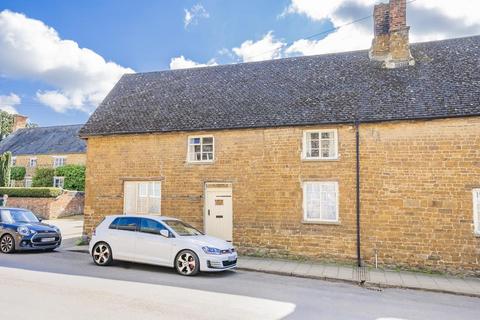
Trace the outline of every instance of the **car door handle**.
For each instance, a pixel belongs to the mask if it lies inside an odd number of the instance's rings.
[[[217,215],[216,218],[223,218],[223,215]]]

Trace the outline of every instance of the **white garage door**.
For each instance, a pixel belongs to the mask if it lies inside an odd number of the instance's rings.
[[[124,184],[124,214],[161,214],[161,181],[126,181]]]

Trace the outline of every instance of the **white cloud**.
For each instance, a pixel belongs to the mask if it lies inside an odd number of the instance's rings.
[[[186,59],[182,54],[181,56],[172,58],[170,62],[170,69],[179,69],[194,68],[212,66],[218,65],[217,64],[214,59],[213,59],[209,61],[205,64],[199,63],[192,60]]]
[[[184,20],[184,27],[187,28],[191,25],[196,25],[201,18],[205,18],[205,19],[210,17],[209,13],[206,10],[201,4],[196,4],[190,9],[184,9],[185,13]]]
[[[13,78],[24,78],[38,80],[54,88],[45,92],[37,92],[37,97],[39,101],[59,112],[64,112],[70,109],[75,109],[90,112],[98,105],[118,80],[125,73],[133,73],[132,69],[123,67],[113,62],[108,62],[102,57],[90,49],[79,47],[77,43],[71,40],[63,40],[54,29],[46,25],[41,21],[29,18],[22,14],[5,10],[0,12],[0,75]]]
[[[0,95],[0,110],[2,110],[12,114],[16,114],[17,112],[16,108],[14,107],[21,104],[21,100],[19,96],[15,94],[11,93],[8,95]]]
[[[274,38],[272,30],[270,31],[260,40],[256,41],[248,40],[242,43],[240,47],[233,48],[232,50],[237,56],[241,58],[243,62],[248,62],[266,60],[280,58],[282,54],[282,49],[285,45],[285,43],[281,41]]]
[[[411,27],[411,42],[437,40],[480,33],[480,2],[468,0],[421,0],[408,5],[408,22]],[[372,18],[362,22],[340,28],[332,32],[322,39],[318,40],[299,39],[286,49],[287,54],[297,54],[308,55],[362,49],[366,49],[370,47],[373,35]],[[302,14],[315,21],[328,20],[337,28],[354,20],[373,14],[373,4],[379,3],[377,0],[337,0],[325,1],[303,0],[293,0],[281,16],[284,17],[289,14]]]

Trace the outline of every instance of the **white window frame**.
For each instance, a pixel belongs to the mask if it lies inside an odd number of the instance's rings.
[[[63,189],[64,187],[64,177],[58,176],[54,176],[53,181],[53,187],[55,187]],[[61,186],[56,187],[56,183],[57,179],[59,181]]]
[[[302,183],[303,203],[303,221],[308,223],[309,222],[317,223],[336,224],[340,224],[339,215],[339,185],[337,181],[305,181]],[[307,196],[306,187],[310,184],[335,185],[336,201],[336,220],[321,219],[321,213],[319,219],[313,219],[308,217],[307,212]]]
[[[53,156],[53,168],[56,168],[61,167],[66,165],[66,163],[67,157],[65,156]],[[61,165],[57,164],[57,160],[59,160],[62,159],[62,163]]]
[[[303,130],[302,155],[302,160],[315,160],[317,161],[322,160],[338,160],[339,156],[338,151],[338,129],[314,129],[310,130]],[[327,157],[322,157],[321,146],[321,137],[322,133],[333,133],[334,139],[333,138],[334,148],[334,155]],[[310,149],[310,145],[307,146],[308,136],[313,133],[319,133],[319,156],[317,157],[308,156]]]
[[[17,157],[15,156],[14,155],[11,159],[11,166],[16,166]]]
[[[25,177],[24,180],[24,184],[26,188],[32,187],[33,180],[32,177]],[[26,182],[29,181],[29,183]]]
[[[474,233],[478,236],[480,236],[480,188],[475,188],[477,189],[473,189],[472,193],[473,197],[473,211],[474,229]]]
[[[161,215],[162,207],[161,195],[162,189],[162,181],[153,181],[147,180],[143,181],[139,180],[137,181],[125,181],[124,185],[124,213],[127,213],[127,199],[128,195],[125,192],[126,189],[125,184],[127,183],[131,184],[135,184],[134,188],[135,190],[135,199],[132,199],[135,207],[135,212],[129,214],[146,215]],[[146,187],[147,192],[146,197],[147,198],[146,205],[147,211],[145,212],[138,210],[139,206],[140,190],[140,184],[145,184],[143,183],[147,184],[147,189]],[[159,212],[148,212],[150,207],[150,203],[151,199],[159,199]],[[159,184],[159,194],[158,196],[154,194],[150,195],[150,184],[157,183]]]
[[[187,162],[190,163],[210,163],[214,162],[215,158],[215,139],[213,135],[193,135],[187,137]],[[191,148],[190,147],[194,145],[190,143],[191,139],[196,139],[194,138],[198,138],[200,139],[201,157],[202,159],[203,149],[203,139],[206,138],[212,138],[212,159],[206,160],[196,160],[192,158]]]
[[[29,167],[34,168],[32,167],[37,167],[38,163],[37,162],[37,158],[35,157],[31,157],[33,158],[29,158]],[[34,161],[35,165],[32,165],[32,161]]]

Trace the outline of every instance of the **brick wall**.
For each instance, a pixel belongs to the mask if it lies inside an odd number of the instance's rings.
[[[25,208],[30,210],[43,219],[52,219],[83,214],[83,210],[85,197],[83,192],[69,191],[65,191],[63,194],[55,198],[38,198],[16,197],[9,197],[7,205],[11,207]]]
[[[157,177],[162,178],[162,214],[181,218],[203,229],[203,188],[205,182],[224,181],[233,183],[234,241],[242,252],[341,261],[355,261],[355,132],[352,126],[338,125],[340,159],[336,161],[301,161],[302,130],[329,128],[324,126],[220,131],[208,132],[215,136],[215,163],[202,165],[186,163],[187,137],[191,132],[94,137],[88,139],[85,220],[85,232],[89,234],[104,215],[121,213],[123,209],[123,179],[142,179]],[[475,237],[472,230],[471,187],[480,185],[480,118],[374,124],[362,125],[362,224],[363,256],[372,264],[374,248],[378,250],[380,264],[472,273],[479,271],[479,239]],[[301,182],[308,180],[338,180],[340,196],[340,224],[334,225],[301,223],[303,219]]]

